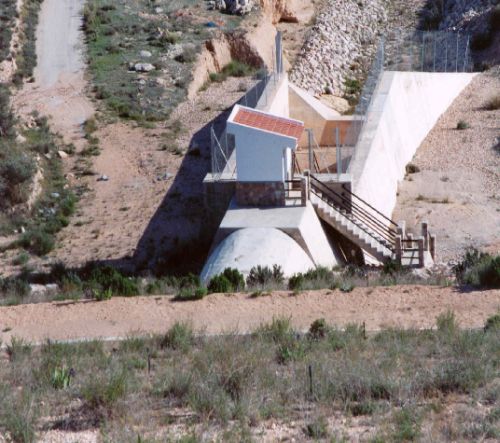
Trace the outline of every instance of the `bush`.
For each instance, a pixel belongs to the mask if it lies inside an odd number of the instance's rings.
[[[124,275],[113,267],[94,264],[90,264],[81,271],[82,275],[87,281],[87,285],[90,289],[103,292],[103,296],[114,294],[122,296],[131,296],[139,294],[139,289],[137,279],[128,277]]]
[[[333,272],[327,268],[319,266],[319,267],[310,270],[303,274],[301,273],[294,274],[288,281],[288,288],[291,290],[320,289],[334,286],[335,285]]]
[[[438,316],[436,322],[437,328],[440,333],[443,333],[449,336],[455,334],[458,329],[458,327],[454,313],[451,311],[447,311],[447,312]]]
[[[13,277],[3,278],[5,279],[0,278],[0,294],[7,296],[14,296],[23,297],[29,295],[30,291],[30,285],[26,280],[22,278]]]
[[[175,58],[175,60],[181,63],[192,63],[196,60],[197,54],[197,49],[191,46],[188,46],[184,47],[183,52]]]
[[[109,415],[113,414],[113,409],[119,400],[125,397],[128,389],[129,381],[129,377],[127,372],[123,370],[119,371],[114,370],[110,374],[104,375],[98,374],[94,374],[86,385],[82,389],[82,396],[88,408],[95,411],[103,410]]]
[[[420,168],[418,166],[413,163],[408,163],[405,168],[407,174],[412,174],[420,172]]]
[[[291,326],[290,318],[273,318],[272,322],[269,324],[262,325],[257,329],[256,334],[268,340],[272,341],[276,343],[285,343],[295,334]]]
[[[29,250],[33,253],[39,256],[45,255],[53,249],[55,245],[55,238],[50,234],[39,228],[34,228],[25,232],[20,239],[19,244],[24,248]]]
[[[329,328],[324,318],[322,318],[314,321],[310,326],[308,334],[310,338],[317,340],[324,338],[328,335],[329,329]]]
[[[195,287],[190,286],[188,287],[184,287],[180,289],[180,290],[174,298],[174,300],[179,301],[188,301],[201,300],[208,293],[207,288],[201,286]]]
[[[190,348],[194,341],[194,333],[192,327],[189,323],[182,323],[176,322],[167,332],[161,342],[161,346],[176,350],[181,350],[185,352]]]
[[[58,390],[65,389],[69,386],[71,378],[71,370],[63,366],[54,368],[51,379],[51,383],[54,389]]]
[[[500,109],[500,95],[497,95],[489,99],[485,105],[485,109],[488,110],[493,111],[491,110],[496,110]]]
[[[259,265],[252,268],[247,278],[247,285],[251,287],[257,286],[264,287],[271,284],[278,285],[282,284],[284,279],[284,275],[281,266],[274,264],[272,269],[267,266],[263,266]]]
[[[453,269],[457,279],[461,284],[465,284],[480,288],[500,288],[500,255],[494,257],[487,253],[480,252],[476,249],[472,248],[467,250],[462,259]]]
[[[485,324],[484,328],[485,332],[487,331],[500,330],[500,314],[496,314],[493,316],[488,318]]]
[[[212,293],[224,293],[243,290],[245,286],[244,276],[237,269],[227,268],[222,273],[213,277],[210,281],[208,287],[208,291]]]
[[[457,124],[456,129],[459,130],[464,130],[470,128],[470,126],[466,121],[462,120],[460,120]]]
[[[35,430],[38,417],[38,410],[34,399],[29,389],[23,391],[20,399],[8,402],[8,406],[0,418],[3,425],[10,435],[11,441],[22,443],[31,443],[36,441],[36,435]]]

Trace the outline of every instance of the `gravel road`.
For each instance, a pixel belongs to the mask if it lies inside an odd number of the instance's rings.
[[[462,327],[482,328],[486,319],[500,309],[500,290],[461,292],[452,287],[412,286],[395,286],[390,287],[356,288],[351,293],[344,293],[338,290],[309,291],[296,295],[287,291],[253,298],[248,294],[212,294],[199,301],[177,302],[170,296],[158,296],[123,298],[118,297],[102,302],[93,301],[41,303],[0,308],[0,342],[7,345],[13,336],[20,337],[32,342],[42,342],[47,339],[56,340],[68,340],[110,338],[163,333],[177,321],[190,321],[195,330],[210,334],[253,331],[260,325],[280,316],[289,317],[297,330],[306,330],[315,319],[324,318],[330,323],[342,327],[350,323],[365,323],[367,330],[377,330],[384,327],[433,328],[437,316],[449,310],[453,311]]]

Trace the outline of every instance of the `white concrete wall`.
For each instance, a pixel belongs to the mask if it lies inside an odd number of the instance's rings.
[[[284,149],[288,147],[294,149],[296,142],[295,138],[280,135],[233,123],[228,121],[227,124],[227,132],[235,135],[236,152],[237,180],[243,182],[258,182],[267,181],[271,182],[284,181],[286,178],[284,164]]]
[[[289,84],[287,74],[282,74],[282,76],[278,83],[275,85],[272,80],[268,84],[260,99],[256,109],[262,110],[278,116],[288,118],[290,114],[289,103],[289,92],[288,94]]]
[[[304,272],[315,267],[312,260],[294,239],[276,228],[244,228],[235,231],[223,240],[213,251],[208,258],[200,275],[201,281],[208,283],[213,276],[221,273],[228,267],[237,269],[247,277],[253,266],[267,266],[271,268],[276,264],[281,266],[285,277],[289,277],[298,272]]]
[[[373,101],[367,115],[367,120],[364,126],[348,171],[353,178],[353,192],[368,202],[387,216],[390,217],[395,206],[398,182],[404,177],[406,164],[411,161],[418,147],[443,113],[471,80],[475,74],[461,73],[384,72],[375,92]]]

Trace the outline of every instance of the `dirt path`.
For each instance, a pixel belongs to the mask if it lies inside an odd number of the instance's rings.
[[[14,106],[19,114],[25,117],[34,111],[38,111],[41,115],[51,116],[51,126],[54,131],[64,136],[66,142],[73,142],[78,148],[83,142],[81,124],[93,114],[93,105],[84,93],[86,83],[84,78],[85,66],[83,40],[83,35],[81,30],[82,18],[80,13],[85,0],[45,0],[41,8],[36,38],[37,66],[34,73],[35,82],[26,84],[23,89],[14,99]]]
[[[500,290],[481,291],[464,293],[454,288],[443,288],[427,286],[402,286],[398,287],[357,288],[351,294],[338,291],[311,291],[296,295],[286,292],[276,292],[271,295],[252,298],[248,294],[226,295],[220,294],[207,296],[204,300],[189,302],[174,302],[170,296],[158,296],[125,298],[117,297],[105,302],[84,301],[80,302],[62,302],[0,307],[0,341],[4,344],[9,343],[12,336],[21,337],[32,342],[40,342],[47,339],[58,340],[68,340],[88,338],[121,337],[154,333],[163,333],[176,321],[191,321],[194,328],[212,334],[227,332],[248,332],[278,316],[290,317],[296,329],[306,330],[315,319],[325,318],[328,322],[342,327],[349,323],[366,323],[367,330],[376,330],[384,327],[427,328],[434,327],[436,316],[449,310],[454,312],[461,326],[475,328],[483,326],[486,319],[500,310]]]

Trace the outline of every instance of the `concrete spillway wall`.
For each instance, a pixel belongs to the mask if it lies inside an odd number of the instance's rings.
[[[462,73],[384,72],[376,89],[348,171],[352,179],[353,192],[390,218],[395,206],[398,182],[404,178],[406,164],[411,161],[417,149],[442,114],[472,79],[474,74]]]

